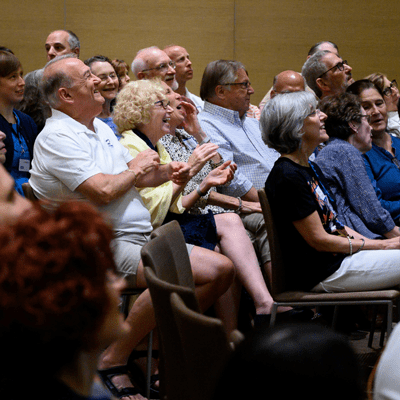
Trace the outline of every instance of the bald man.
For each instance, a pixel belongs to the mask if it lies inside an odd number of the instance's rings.
[[[172,90],[178,89],[178,83],[175,78],[176,72],[175,70],[176,66],[175,64],[166,53],[155,46],[139,50],[131,65],[131,69],[135,76],[138,80],[145,79],[150,79],[157,76],[159,77],[170,86]]]
[[[282,93],[304,91],[305,89],[305,81],[301,74],[297,72],[291,70],[287,70],[280,73],[274,77],[273,86],[271,93],[271,98],[275,97],[278,94]]]
[[[80,50],[80,42],[76,34],[69,30],[57,30],[50,33],[46,40],[45,47],[48,62],[58,56],[69,54],[72,54],[79,58]]]
[[[204,108],[204,102],[201,98],[196,95],[192,94],[186,87],[186,83],[193,78],[193,72],[192,63],[189,54],[186,49],[180,46],[176,45],[169,45],[163,50],[170,58],[174,62],[176,66],[176,73],[175,77],[179,87],[174,91],[185,97],[193,101],[197,108],[199,112]]]

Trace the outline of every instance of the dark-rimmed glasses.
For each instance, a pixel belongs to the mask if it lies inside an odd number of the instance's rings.
[[[221,86],[240,85],[241,87],[241,88],[246,90],[251,86],[251,82],[250,81],[247,81],[243,82],[231,83],[221,84]]]
[[[347,64],[347,60],[342,60],[344,61],[339,62],[331,68],[326,71],[319,76],[318,75],[317,79],[322,77],[324,75],[330,71],[334,69],[338,69],[340,71],[344,71],[345,65],[349,65]]]
[[[164,99],[162,100],[156,101],[154,104],[154,105],[162,107],[165,109],[170,105],[170,101],[166,99]]]
[[[169,67],[176,69],[176,64],[173,62],[171,61],[167,63],[162,63],[156,67],[152,68],[145,69],[140,72],[145,72],[153,70],[157,70],[161,72],[168,70]]]
[[[390,83],[390,86],[384,89],[383,92],[384,95],[388,96],[392,95],[392,88],[398,88],[397,82],[396,80],[392,80]]]

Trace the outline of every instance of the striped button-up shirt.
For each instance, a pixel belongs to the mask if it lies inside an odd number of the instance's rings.
[[[238,197],[245,195],[254,185],[256,190],[264,188],[267,177],[275,162],[279,157],[279,153],[272,149],[268,148],[262,139],[258,120],[244,117],[240,118],[238,112],[215,105],[205,101],[204,109],[198,116],[199,121],[202,129],[209,137],[212,142],[219,145],[218,151],[225,160],[231,160],[237,164],[238,168],[234,178],[228,187],[218,187],[218,191],[227,195]]]

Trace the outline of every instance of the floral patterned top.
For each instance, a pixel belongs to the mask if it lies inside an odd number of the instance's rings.
[[[193,151],[193,140],[197,146],[198,143],[195,138],[183,130],[177,129],[174,136],[168,134],[161,138],[159,142],[164,146],[173,161],[180,161],[187,162]],[[225,212],[233,212],[233,210],[227,210],[221,207],[212,205],[207,205],[208,198],[211,191],[216,191],[216,187],[212,187],[205,196],[201,197],[192,207],[188,212],[195,215],[202,214],[207,214],[210,209],[215,214]],[[209,161],[204,166],[187,184],[182,195],[186,195],[197,189],[197,187],[213,169],[212,163]]]

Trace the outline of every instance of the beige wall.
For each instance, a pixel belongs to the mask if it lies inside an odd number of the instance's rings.
[[[114,2],[99,0],[1,0],[0,44],[10,47],[21,60],[25,72],[42,67],[46,61],[44,43],[49,31],[61,28],[72,29],[81,39],[81,60],[97,54],[103,54],[113,58],[122,58],[130,64],[138,49],[153,45],[163,46],[173,43],[186,47],[192,57],[195,73],[194,79],[188,84],[190,91],[198,93],[202,72],[209,61],[221,58],[235,58],[246,64],[255,92],[251,103],[257,104],[271,85],[274,75],[285,69],[300,70],[311,45],[322,40],[331,40],[338,44],[341,56],[352,66],[355,79],[359,79],[370,73],[378,71],[386,73],[390,79],[398,78],[398,61],[397,32],[400,25],[400,4],[399,0],[373,1],[337,0],[333,2],[314,0],[196,0],[174,1],[156,0],[121,0]]]

